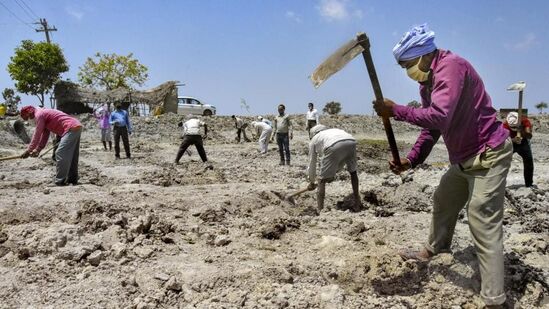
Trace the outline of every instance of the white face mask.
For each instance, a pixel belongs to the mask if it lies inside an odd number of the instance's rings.
[[[429,76],[429,72],[423,72],[423,71],[419,69],[419,65],[422,59],[422,57],[421,56],[418,62],[418,63],[411,67],[407,69],[407,75],[412,79],[419,82],[423,82],[427,81]]]

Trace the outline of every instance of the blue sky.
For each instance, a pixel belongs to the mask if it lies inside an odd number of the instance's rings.
[[[15,48],[24,39],[45,40],[44,34],[33,31],[36,17],[44,18],[59,31],[52,33],[52,40],[62,47],[71,69],[62,77],[77,81],[77,74],[85,59],[96,52],[126,54],[132,52],[137,59],[149,68],[149,79],[144,88],[153,87],[167,80],[178,80],[187,84],[180,89],[180,95],[194,96],[216,106],[220,114],[249,114],[240,108],[240,99],[245,98],[252,114],[275,113],[278,103],[285,103],[290,113],[303,112],[311,100],[321,109],[326,102],[334,100],[342,103],[344,113],[371,114],[373,93],[363,60],[359,57],[318,89],[314,89],[307,77],[324,58],[357,33],[364,30],[370,37],[373,55],[384,96],[402,104],[419,99],[417,86],[394,61],[391,48],[411,26],[427,22],[436,33],[436,46],[456,52],[470,61],[481,75],[496,108],[517,106],[518,94],[505,91],[508,85],[520,80],[527,82],[523,105],[536,113],[533,106],[541,101],[549,102],[549,23],[549,1],[538,0],[526,1],[495,0],[475,1],[373,1],[339,0],[266,1],[254,0],[184,0],[61,1],[0,0],[0,31],[2,38],[0,49],[0,88],[13,87],[13,82],[5,69]],[[24,103],[36,104],[38,99],[24,95]],[[32,12],[23,11],[24,4],[31,8]],[[14,17],[6,7],[19,18]]]

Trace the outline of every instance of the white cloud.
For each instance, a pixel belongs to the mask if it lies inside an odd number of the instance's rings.
[[[337,20],[341,20],[348,19],[349,15],[347,7],[347,0],[321,0],[319,6],[317,7],[320,13],[320,15],[329,21]]]
[[[509,43],[505,44],[506,48],[509,49],[519,51],[526,51],[530,49],[539,43],[537,39],[537,36],[533,33],[529,33],[525,35],[524,35],[522,39],[520,41],[513,43]]]
[[[81,11],[77,9],[70,7],[66,7],[65,10],[67,14],[71,16],[80,21],[84,17],[84,13]]]
[[[292,11],[287,11],[285,14],[286,18],[290,19],[298,23],[301,23],[302,21],[301,17],[299,15]]]
[[[365,14],[363,10],[355,8],[351,0],[320,0],[317,9],[319,13],[325,20],[330,21],[340,21],[347,20],[351,18],[362,19]]]

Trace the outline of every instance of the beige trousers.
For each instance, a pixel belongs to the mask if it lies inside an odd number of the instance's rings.
[[[502,145],[484,152],[460,164],[453,164],[443,176],[433,198],[434,202],[430,234],[426,248],[433,253],[449,252],[459,211],[466,206],[469,226],[477,252],[481,278],[481,295],[486,305],[498,305],[505,302],[504,281],[503,240],[502,224],[506,179],[510,167],[513,150],[511,140],[507,139]]]

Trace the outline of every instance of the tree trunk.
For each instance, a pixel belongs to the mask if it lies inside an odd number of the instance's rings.
[[[40,102],[40,103],[39,107],[43,108],[44,106],[44,93],[39,93],[41,94],[36,94],[36,95],[38,98]]]

